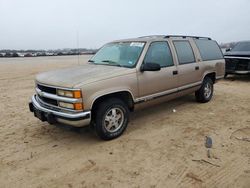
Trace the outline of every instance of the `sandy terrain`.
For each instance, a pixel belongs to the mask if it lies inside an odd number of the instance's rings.
[[[79,130],[73,130],[63,127],[56,127],[39,121],[29,112],[27,104],[34,91],[34,78],[37,73],[62,67],[77,65],[77,57],[43,57],[37,58],[0,59],[0,187],[111,187],[219,187],[250,187],[250,81],[250,77],[233,77],[220,81],[215,87],[215,95],[212,101],[206,104],[199,104],[195,102],[193,95],[188,96],[148,109],[132,114],[130,123],[124,135],[117,139],[107,142],[99,140],[92,131],[87,128]],[[213,140],[213,147],[210,152],[211,158],[207,158],[207,151],[204,145],[205,135],[211,136]],[[88,57],[80,56],[80,63],[85,62]]]

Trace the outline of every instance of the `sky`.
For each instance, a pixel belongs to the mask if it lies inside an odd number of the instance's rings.
[[[250,0],[0,0],[0,49],[51,49],[74,48],[99,48],[104,44],[113,40],[143,36],[147,35],[166,34],[175,34],[205,36],[211,37],[220,43],[243,40],[250,40]]]

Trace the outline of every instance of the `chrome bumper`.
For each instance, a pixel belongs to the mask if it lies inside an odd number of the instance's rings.
[[[77,127],[81,127],[85,126],[89,124],[91,120],[91,111],[80,112],[74,113],[70,113],[58,111],[46,108],[40,105],[36,99],[35,94],[32,98],[30,103],[29,104],[30,111],[34,113],[35,117],[39,118],[42,121],[46,121],[52,124],[56,123],[56,122],[65,124]]]
[[[243,71],[235,70],[226,70],[226,73],[229,74],[237,74],[241,75],[250,74],[250,70]]]
[[[234,71],[236,74],[249,74],[250,72],[250,70],[246,71],[236,71],[238,70]]]

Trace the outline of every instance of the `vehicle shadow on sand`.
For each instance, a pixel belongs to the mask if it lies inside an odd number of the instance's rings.
[[[250,75],[228,75],[225,79],[225,80],[230,81],[239,81],[246,82],[250,82]]]
[[[127,129],[125,132],[129,133],[148,125],[140,123],[146,119],[154,119],[157,117],[167,113],[167,114],[171,115],[172,114],[174,109],[179,108],[179,106],[183,106],[188,105],[191,103],[196,103],[194,95],[189,95],[182,97],[160,104],[151,106],[150,108],[142,109],[143,110],[136,111],[130,114],[130,121],[128,125]],[[45,126],[44,122],[43,125],[43,129],[41,129],[37,129],[38,132],[36,134],[40,131],[42,135],[47,134],[51,137],[53,137],[57,140],[61,140],[62,138],[65,142],[69,137],[70,142],[74,141],[79,142],[83,142],[87,140],[89,144],[90,143],[97,143],[101,141],[101,139],[99,139],[95,133],[94,128],[93,126],[88,126],[80,128],[68,126],[69,125],[49,125],[47,122]],[[45,133],[44,130],[42,130],[46,129]]]

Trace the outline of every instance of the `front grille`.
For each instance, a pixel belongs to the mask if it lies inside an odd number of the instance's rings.
[[[226,59],[226,69],[229,70],[235,70],[236,66],[238,62],[238,60],[236,59]]]
[[[59,105],[58,104],[57,100],[47,98],[40,96],[37,97],[41,98],[39,99],[48,104],[50,104],[55,106]]]
[[[238,70],[243,71],[250,70],[250,62],[249,60],[241,59],[226,59],[226,69],[229,70]]]
[[[239,63],[237,65],[237,70],[242,70],[243,71],[248,70],[248,62],[243,60],[239,61]]]
[[[56,95],[57,91],[56,92],[56,88],[51,87],[42,85],[41,84],[37,84],[37,88],[41,90],[42,92],[46,92],[47,93]],[[58,106],[58,104],[57,100],[52,99],[48,98],[38,95],[39,98],[41,102],[43,102],[49,105]]]
[[[38,84],[37,85],[37,86],[41,91],[46,92],[52,94],[56,94],[56,88],[45,86]]]

